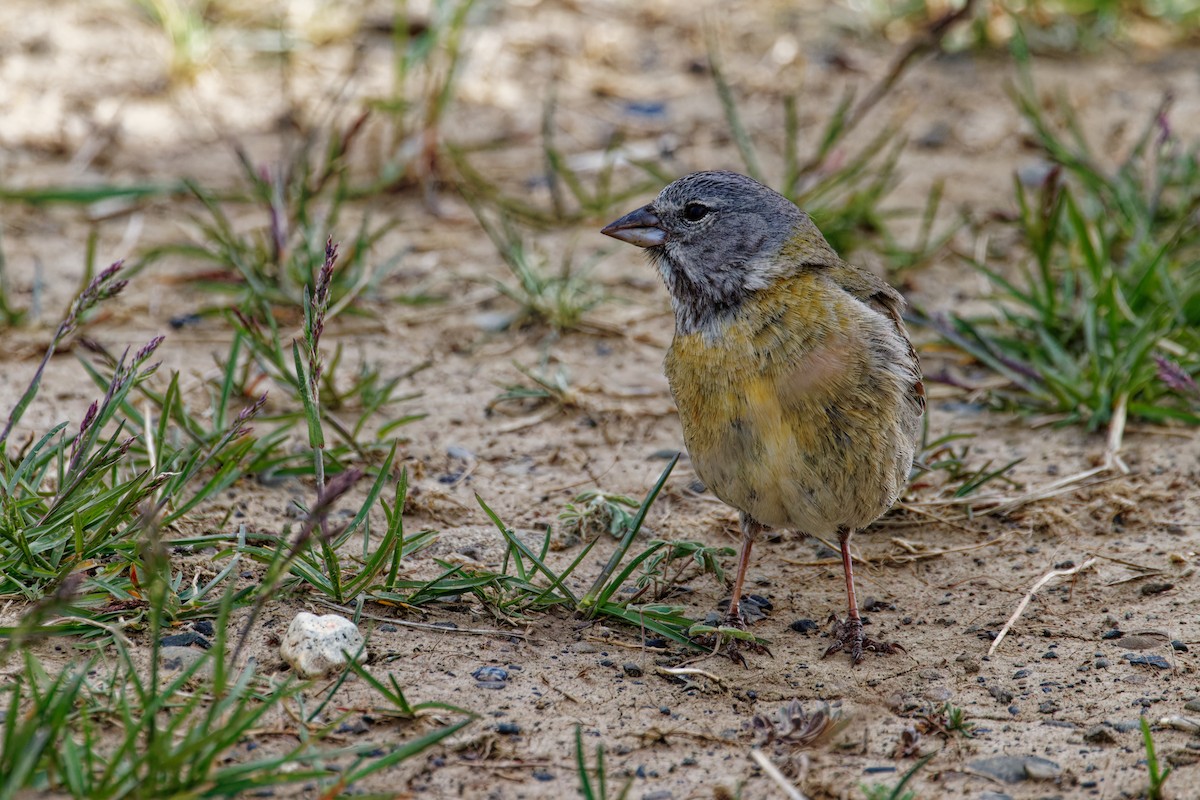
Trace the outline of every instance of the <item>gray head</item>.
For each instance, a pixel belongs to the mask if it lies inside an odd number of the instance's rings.
[[[671,296],[680,334],[707,328],[732,312],[748,297],[807,264],[829,263],[835,256],[807,215],[783,196],[751,178],[733,172],[711,171],[692,173],[668,185],[653,202],[630,213],[601,230],[604,234],[644,248],[662,275]]]

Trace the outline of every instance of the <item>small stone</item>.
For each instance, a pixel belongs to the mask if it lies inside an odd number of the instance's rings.
[[[1170,669],[1171,665],[1166,659],[1161,656],[1155,655],[1135,655],[1131,653],[1125,653],[1122,657],[1129,661],[1131,665],[1140,666],[1147,666],[1159,669]]]
[[[642,667],[636,663],[632,662],[627,662],[622,667],[623,671],[630,677],[639,677],[643,676],[644,672]]]
[[[1196,698],[1198,699],[1193,699],[1187,702],[1184,707],[1185,710],[1195,712],[1200,712],[1200,698]]]
[[[214,623],[210,620],[197,620],[192,623],[192,628],[198,633],[205,636],[211,637],[215,635]]]
[[[1172,640],[1171,645],[1174,651],[1179,652],[1188,652],[1188,648],[1186,644],[1179,640]]]
[[[501,667],[493,665],[485,665],[476,669],[472,674],[476,681],[479,688],[490,689],[496,690],[505,688],[508,684],[509,675],[508,671]]]
[[[598,647],[593,643],[585,641],[581,641],[570,644],[568,648],[570,651],[577,653],[585,654],[598,652]]]
[[[1104,657],[1100,657],[1095,659],[1094,666],[1099,669],[1103,669],[1109,667],[1111,663],[1110,660]]]
[[[1108,640],[1119,639],[1124,635],[1122,631],[1117,628],[1113,628],[1102,633],[1101,638],[1104,640]]]
[[[790,624],[790,629],[796,632],[807,635],[815,632],[819,630],[819,624],[812,619],[804,618],[795,621]]]
[[[210,648],[211,644],[205,637],[194,631],[186,632],[164,636],[160,640],[160,645],[167,647],[185,647],[194,646],[206,650]]]
[[[1160,646],[1166,642],[1166,637],[1160,634],[1135,634],[1122,637],[1117,643],[1118,646],[1129,650],[1143,650],[1152,649]]]
[[[306,612],[300,612],[291,622],[280,646],[280,655],[301,677],[308,678],[320,677],[342,667],[347,663],[343,651],[360,661],[366,661],[367,655],[363,638],[357,627],[350,620],[335,614],[319,616]]]
[[[968,766],[971,770],[997,779],[1005,783],[1017,783],[1027,780],[1053,780],[1063,773],[1061,767],[1054,762],[1035,756],[997,756],[969,762]]]
[[[1169,582],[1150,582],[1144,584],[1140,587],[1139,591],[1142,596],[1151,596],[1166,592],[1174,588],[1174,584]]]
[[[498,733],[506,735],[516,735],[521,733],[518,723],[508,722],[504,722],[498,724],[496,729]]]
[[[1042,659],[1047,660],[1051,660],[1058,659],[1057,653],[1053,651],[1048,651],[1042,655]]]
[[[1018,669],[1013,675],[1013,679],[1018,679],[1028,677],[1031,673],[1031,671],[1027,669]]]
[[[1026,775],[1029,779],[1042,781],[1058,779],[1062,772],[1062,768],[1055,762],[1039,757],[1030,756],[1025,758],[1024,766]]]

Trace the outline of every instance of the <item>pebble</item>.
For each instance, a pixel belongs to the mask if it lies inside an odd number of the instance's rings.
[[[205,637],[194,631],[190,631],[181,633],[164,636],[160,640],[160,645],[168,647],[184,647],[195,646],[205,650],[210,648],[211,644]]]
[[[811,619],[805,618],[794,621],[789,625],[790,629],[796,632],[807,635],[815,632],[819,630],[819,624]]]
[[[300,612],[291,622],[280,646],[280,656],[303,678],[314,678],[322,676],[345,666],[346,662],[343,651],[356,656],[358,661],[366,661],[367,655],[363,637],[356,626],[347,618],[334,614],[319,616],[306,612]]]
[[[479,688],[499,690],[506,687],[509,676],[508,671],[501,667],[492,665],[485,665],[476,669],[472,674],[476,681]]]
[[[1174,584],[1169,582],[1152,582],[1141,585],[1139,591],[1142,596],[1150,596],[1166,592],[1174,588]]]
[[[1094,744],[1114,744],[1117,740],[1112,731],[1105,725],[1100,724],[1089,727],[1083,736],[1084,741]]]
[[[642,667],[636,663],[632,662],[627,662],[622,667],[623,671],[630,677],[639,677],[643,676],[644,672]]]
[[[1186,644],[1179,640],[1172,640],[1171,643],[1172,648],[1177,652],[1188,652],[1188,648]]]
[[[1005,783],[1018,783],[1025,780],[1053,780],[1063,773],[1061,767],[1050,760],[1034,756],[1009,756],[1005,755],[982,759],[969,762],[968,766],[971,770],[997,779]]]
[[[1195,712],[1200,712],[1200,698],[1189,700],[1184,706],[1185,710]]]
[[[1138,666],[1148,666],[1160,669],[1170,669],[1171,665],[1166,659],[1161,656],[1155,655],[1135,655],[1132,653],[1125,653],[1122,657],[1127,660],[1133,665]]]
[[[1118,646],[1129,650],[1145,650],[1155,648],[1163,644],[1166,640],[1165,636],[1150,634],[1135,634],[1133,635],[1125,636],[1116,642]]]

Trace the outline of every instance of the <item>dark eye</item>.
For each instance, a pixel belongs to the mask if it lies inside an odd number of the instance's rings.
[[[686,204],[683,210],[683,215],[684,219],[690,222],[697,222],[709,214],[711,209],[702,203],[694,202]]]

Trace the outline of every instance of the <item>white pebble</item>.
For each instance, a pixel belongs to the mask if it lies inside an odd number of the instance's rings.
[[[357,653],[357,661],[364,661],[367,655],[362,634],[350,620],[334,614],[319,616],[306,612],[300,612],[292,621],[280,646],[280,655],[301,677],[310,678],[319,677],[344,666],[346,662],[343,651],[353,655]]]

